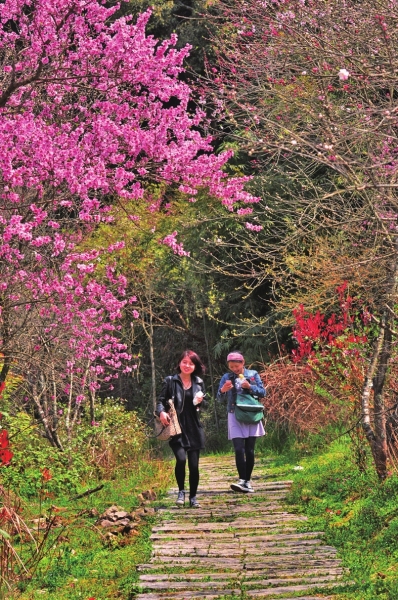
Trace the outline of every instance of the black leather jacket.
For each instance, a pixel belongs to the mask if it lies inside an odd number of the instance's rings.
[[[168,412],[169,408],[167,403],[169,399],[174,398],[174,405],[178,414],[182,411],[185,393],[181,380],[178,374],[166,377],[163,382],[162,388],[160,393],[156,411],[158,415],[163,411]],[[201,391],[205,394],[204,383],[200,377],[193,375],[192,390],[194,397],[197,391]],[[203,398],[200,408],[206,408],[206,402]]]

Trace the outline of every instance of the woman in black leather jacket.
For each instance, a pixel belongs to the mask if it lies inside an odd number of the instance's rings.
[[[176,375],[165,377],[157,406],[157,412],[163,425],[167,425],[170,419],[168,412],[168,400],[173,398],[181,429],[181,434],[172,437],[169,443],[176,459],[175,474],[179,490],[176,503],[181,508],[185,502],[185,486],[186,462],[188,457],[189,477],[189,506],[195,508],[201,508],[196,496],[199,480],[199,458],[200,450],[204,448],[204,431],[199,419],[199,410],[204,407],[204,383],[201,377],[204,373],[205,368],[199,356],[191,350],[185,350],[182,354],[179,361]]]

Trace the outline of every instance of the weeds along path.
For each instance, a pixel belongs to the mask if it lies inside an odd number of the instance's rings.
[[[201,509],[178,508],[175,504],[177,489],[169,491],[169,507],[161,509],[161,523],[152,529],[153,552],[150,563],[138,565],[140,571],[138,600],[242,598],[274,598],[310,600],[333,599],[336,586],[344,586],[345,575],[335,549],[322,541],[322,532],[299,532],[307,517],[289,513],[283,509],[282,502],[292,482],[268,480],[266,461],[256,463],[253,480],[254,494],[233,493],[229,485],[237,479],[233,456],[203,457],[200,463],[201,480],[198,495]]]

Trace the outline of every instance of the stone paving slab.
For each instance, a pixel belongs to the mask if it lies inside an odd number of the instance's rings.
[[[152,557],[149,563],[138,565],[140,591],[135,595],[136,600],[220,600],[224,598],[259,598],[293,600],[333,600],[338,597],[332,593],[334,588],[351,584],[334,548],[324,543],[322,531],[304,532],[298,528],[307,520],[304,516],[286,511],[282,503],[291,486],[291,480],[270,481],[267,472],[268,461],[260,461],[256,466],[253,480],[254,494],[235,493],[230,490],[230,484],[237,480],[233,456],[203,457],[200,463],[201,479],[198,497],[201,509],[179,508],[174,505],[177,491],[174,487],[169,492],[168,505],[159,511],[160,523],[152,528]]]

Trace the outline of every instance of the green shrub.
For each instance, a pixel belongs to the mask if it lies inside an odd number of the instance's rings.
[[[70,454],[74,454],[84,447],[86,458],[90,465],[92,473],[96,473],[101,476],[107,474],[131,461],[134,457],[140,455],[147,445],[146,426],[134,411],[126,411],[123,401],[117,401],[111,398],[107,398],[100,403],[96,410],[96,419],[94,423],[89,422],[87,418],[83,419],[79,425],[71,445]]]
[[[51,446],[45,438],[40,435],[38,427],[32,423],[31,416],[22,412],[12,417],[8,416],[5,422],[5,426],[8,430],[10,435],[10,444],[14,455],[9,465],[1,469],[1,480],[4,486],[10,488],[24,498],[30,498],[39,494],[45,486],[46,494],[55,495],[63,493],[73,493],[77,488],[78,482],[88,472],[88,468],[85,455],[81,451],[75,454],[72,461],[67,454]],[[46,469],[49,473],[49,479],[42,476]]]
[[[95,424],[90,422],[86,414],[76,426],[72,440],[63,452],[49,444],[48,440],[40,434],[40,427],[33,422],[31,416],[23,412],[5,418],[3,426],[8,429],[12,448],[14,455],[10,465],[1,469],[1,482],[25,498],[36,496],[45,489],[47,496],[75,493],[81,481],[87,478],[100,479],[105,476],[111,476],[114,470],[127,464],[136,456],[140,455],[146,445],[145,426],[135,412],[126,411],[123,403],[107,398],[98,406]],[[61,440],[65,439],[65,432],[59,431]]]

